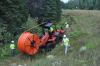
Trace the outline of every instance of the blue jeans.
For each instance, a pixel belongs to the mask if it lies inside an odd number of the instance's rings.
[[[68,51],[68,47],[69,49],[70,45],[64,45],[64,51],[66,55]]]
[[[11,55],[14,56],[15,56],[15,49],[11,49]]]

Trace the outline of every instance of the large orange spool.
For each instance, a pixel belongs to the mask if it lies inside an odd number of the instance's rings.
[[[20,52],[25,53],[29,55],[33,55],[37,53],[39,48],[40,42],[41,42],[38,36],[39,35],[33,34],[32,34],[29,32],[26,32],[22,33],[18,40],[18,42],[17,46]]]

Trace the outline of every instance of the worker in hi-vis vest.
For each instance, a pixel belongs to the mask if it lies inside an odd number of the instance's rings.
[[[50,32],[54,32],[52,31],[54,30],[52,26],[50,28]]]
[[[69,37],[68,39],[66,35],[63,36],[63,39],[64,51],[66,55],[68,51],[69,46],[70,48],[69,41]]]
[[[54,30],[52,26],[50,26],[49,29],[49,34],[51,38],[52,35]]]
[[[14,56],[15,54],[15,46],[14,41],[11,41],[10,47],[11,51],[11,55]]]

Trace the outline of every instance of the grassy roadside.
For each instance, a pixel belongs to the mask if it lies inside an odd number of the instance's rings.
[[[19,65],[28,66],[100,66],[100,51],[99,53],[100,47],[99,49],[100,45],[100,38],[99,40],[100,36],[100,29],[99,31],[100,25],[100,20],[99,15],[100,17],[100,12],[96,11],[90,11],[84,10],[86,11],[78,10],[66,10],[63,12],[62,21],[61,23],[64,27],[64,22],[66,22],[66,21],[70,23],[70,28],[68,34],[66,33],[70,39],[71,49],[70,49],[68,54],[66,55],[64,55],[63,46],[59,45],[57,45],[55,49],[54,49],[46,55],[44,54],[38,54],[35,56],[34,56],[32,61],[29,60],[29,57],[26,58],[26,56],[24,57],[23,55],[16,57],[7,59],[5,62],[2,66],[6,66],[6,64],[5,63],[8,63],[8,66],[10,66],[14,64],[17,66]],[[84,50],[86,51],[80,52],[80,49],[83,45],[84,46],[88,49]],[[53,55],[53,59],[51,56],[51,58],[47,58],[48,55]]]

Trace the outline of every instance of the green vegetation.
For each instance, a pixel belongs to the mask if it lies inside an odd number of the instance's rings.
[[[60,20],[61,14],[61,9],[60,0],[40,0],[42,1],[38,0],[28,0],[28,4],[30,16],[33,18],[38,18],[38,23],[40,23],[45,21],[49,19],[50,20],[55,21],[53,22],[58,22]]]
[[[67,3],[60,2],[60,0],[0,0],[0,66],[16,66],[20,65],[27,66],[100,66],[100,62],[99,64],[100,58],[100,17],[100,12],[98,11],[100,8],[100,0],[71,0]],[[27,55],[22,54],[17,50],[17,46],[16,49],[16,56],[12,57],[11,55],[11,51],[9,47],[11,40],[14,40],[17,45],[17,41],[21,33],[28,30],[28,29],[32,28],[32,29],[28,31],[34,34],[34,33],[38,33],[39,36],[43,35],[42,34],[42,30],[41,26],[38,26],[40,24],[43,22],[48,21],[46,20],[51,20],[55,24],[57,28],[63,27],[67,32],[64,33],[70,38],[70,43],[71,47],[67,55],[64,55],[64,46],[61,46],[60,43],[50,52],[46,53],[48,54],[42,53],[44,54],[39,53],[34,56],[30,57]],[[62,7],[64,9],[85,9],[83,10],[62,10],[62,14],[61,11]],[[70,25],[68,31],[67,30],[65,27],[65,22],[66,22]],[[79,50],[83,47],[85,47],[85,50],[81,51]],[[49,55],[51,55],[51,58],[48,58]],[[38,27],[36,27],[37,25]],[[89,10],[86,10],[87,9]]]
[[[6,1],[1,0],[0,3],[0,45],[6,44],[10,43],[11,40],[15,40],[17,43],[17,40],[20,34],[31,27],[34,27],[32,26],[36,24],[35,22],[34,24],[30,22],[30,19],[41,24],[41,22],[43,22],[48,19],[49,19],[54,22],[56,22],[60,21],[61,15],[61,13],[60,0],[50,0],[46,1],[48,0],[43,1],[38,0],[34,1],[36,0],[19,0],[21,1],[13,0],[15,1],[11,0],[4,0]],[[34,29],[34,31],[33,31],[41,33],[41,27],[40,30],[36,31],[38,29]],[[35,7],[36,6],[38,7]]]
[[[64,25],[65,22],[73,21],[75,21],[71,23],[70,29],[68,33],[67,33],[70,39],[71,48],[70,49],[67,55],[64,55],[64,51],[62,50],[64,50],[63,46],[62,46],[58,44],[52,51],[47,53],[46,56],[43,52],[43,54],[39,53],[36,55],[32,57],[31,56],[32,60],[33,61],[31,61],[29,56],[25,55],[18,55],[14,57],[12,57],[5,59],[7,61],[1,60],[1,64],[3,64],[3,62],[5,62],[9,64],[9,66],[13,64],[18,65],[36,66],[51,66],[55,65],[60,66],[67,66],[65,65],[74,66],[98,66],[99,64],[99,60],[100,54],[99,52],[100,48],[99,48],[100,46],[99,41],[100,43],[99,38],[99,32],[97,27],[99,27],[99,21],[100,21],[99,17],[100,13],[97,11],[82,11],[78,10],[76,11],[66,10],[66,12],[64,10],[65,15],[61,16],[63,17],[61,22],[60,24]],[[33,20],[35,25],[35,20],[34,20],[30,18],[29,17],[26,27],[29,28],[29,24],[31,23],[32,24],[33,24]],[[86,48],[86,50],[82,52],[79,51],[82,46],[85,46]],[[53,55],[53,58],[47,58],[47,56],[50,56],[48,55]],[[71,19],[68,16],[68,15],[72,17]],[[94,32],[93,29],[96,29]],[[75,20],[71,20],[72,18]],[[4,66],[6,66],[5,63]],[[67,14],[65,13],[67,12]],[[9,63],[8,61],[9,59]],[[31,22],[29,23],[28,22]],[[95,27],[92,27],[93,26]]]
[[[44,6],[45,10],[44,18],[46,19],[50,19],[54,21],[57,21],[57,23],[60,19],[61,13],[60,0],[54,0],[56,1],[52,0],[47,0],[49,1],[45,1],[45,8]]]
[[[8,1],[10,0],[4,0],[6,1],[2,0],[0,2],[0,45],[3,44],[9,43],[9,41],[13,40],[11,39],[15,40],[17,39],[15,39],[17,35],[23,31],[24,30],[20,30],[22,24],[26,22],[24,21],[27,21],[28,15],[28,11],[26,5],[26,0],[22,0],[18,1],[16,0],[12,0]]]
[[[10,48],[5,46],[7,45],[8,47],[11,41],[12,40],[14,40],[17,45],[17,41],[20,35],[20,34],[28,29],[29,29],[38,25],[38,23],[37,25],[38,20],[41,25],[41,22],[45,22],[40,20],[41,19],[46,19],[44,20],[50,19],[54,21],[55,22],[59,21],[60,20],[61,12],[60,4],[60,0],[48,0],[50,1],[45,0],[45,2],[43,1],[42,3],[42,0],[41,1],[39,0],[40,1],[36,0],[37,1],[33,0],[19,0],[21,1],[13,0],[1,0],[0,3],[0,53],[1,51],[0,56],[4,56],[10,54],[5,50],[10,50],[8,49]],[[42,28],[40,27],[36,27],[38,28],[35,28],[31,30],[28,30],[33,33],[38,33],[40,36],[42,33]],[[39,7],[34,7],[34,6],[38,6]],[[43,5],[44,5],[46,6],[42,6]],[[43,9],[41,8],[43,7]],[[37,11],[34,11],[35,10]],[[36,19],[37,18],[39,19]],[[5,48],[7,49],[4,49]]]
[[[67,9],[86,9],[91,10],[96,9],[100,9],[99,5],[100,7],[100,0],[69,0],[69,2],[67,3],[63,3],[62,1],[61,5],[62,3],[62,8]]]
[[[85,46],[89,49],[97,48],[96,47],[96,46],[92,41],[88,41]]]

